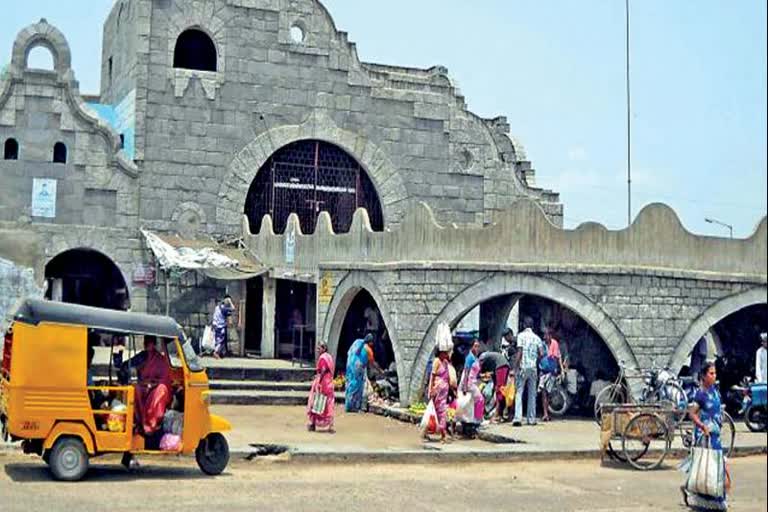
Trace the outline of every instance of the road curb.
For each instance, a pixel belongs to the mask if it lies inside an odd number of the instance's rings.
[[[431,447],[421,450],[314,450],[286,447],[287,451],[280,455],[260,456],[258,448],[248,447],[235,447],[229,452],[232,458],[254,461],[270,460],[281,463],[329,464],[350,463],[411,464],[434,463],[509,462],[522,461],[587,460],[600,460],[602,455],[600,449],[580,450],[539,450],[527,448],[508,448],[496,450],[452,449],[445,451],[440,447],[429,445]],[[732,458],[737,458],[768,454],[768,447],[764,446],[735,447]],[[0,444],[0,454],[22,453],[20,446]],[[678,449],[670,451],[667,458],[681,458],[688,454],[686,450]]]

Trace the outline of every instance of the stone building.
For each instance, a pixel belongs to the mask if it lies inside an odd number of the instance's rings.
[[[299,212],[303,231],[312,232],[319,212],[330,211],[336,232],[348,230],[355,208],[366,207],[377,230],[396,227],[411,201],[427,201],[441,221],[482,225],[518,197],[535,198],[557,224],[563,221],[557,194],[533,187],[534,172],[521,147],[510,138],[505,118],[483,119],[467,110],[464,100],[444,68],[414,69],[361,62],[344,32],[340,32],[321,3],[313,0],[117,0],[104,26],[101,86],[98,96],[81,96],[71,65],[70,50],[63,34],[43,20],[22,30],[15,41],[11,61],[0,83],[0,144],[4,144],[4,160],[0,160],[2,256],[18,265],[34,269],[39,284],[48,279],[48,293],[94,303],[108,300],[110,306],[162,312],[166,301],[164,286],[141,284],[153,260],[143,248],[139,227],[162,233],[181,233],[185,239],[232,239],[241,236],[241,218],[245,212],[256,227],[264,214],[271,213],[275,227],[284,227],[290,211]],[[171,283],[171,310],[193,327],[205,323],[212,299],[228,286],[189,274]],[[54,69],[28,69],[27,58],[32,49],[42,46],[52,52]],[[84,254],[90,267],[105,268],[87,280],[108,284],[108,290],[84,290],[86,278],[55,278],[83,274]],[[55,205],[43,213],[39,194],[33,197],[33,187],[54,187]]]
[[[376,331],[386,361],[396,363],[402,400],[416,398],[438,321],[454,324],[471,308],[481,305],[481,323],[486,337],[496,338],[509,312],[521,297],[539,297],[558,305],[542,322],[578,323],[615,358],[643,366],[671,361],[679,367],[688,346],[729,314],[766,302],[766,222],[749,239],[729,241],[690,236],[664,206],[649,209],[629,230],[614,233],[590,224],[573,231],[561,230],[563,208],[556,193],[535,187],[535,172],[504,117],[485,119],[473,114],[445,68],[418,69],[362,62],[353,44],[318,0],[116,0],[104,27],[100,94],[84,97],[78,89],[65,36],[43,20],[22,30],[15,41],[10,64],[0,79],[0,259],[0,298],[38,292],[54,299],[159,313],[167,311],[194,333],[209,321],[214,301],[229,292],[239,305],[237,351],[267,357],[310,357],[315,341],[323,339],[343,358],[345,342],[367,330]],[[232,255],[242,272],[164,272],[149,249],[142,232],[156,233],[173,247],[208,248]],[[52,70],[28,69],[28,53],[40,45],[52,52]]]

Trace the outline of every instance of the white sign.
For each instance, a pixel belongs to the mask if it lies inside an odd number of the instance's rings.
[[[56,205],[57,183],[57,179],[47,179],[33,178],[32,203],[32,216],[36,217],[55,218],[56,214]]]

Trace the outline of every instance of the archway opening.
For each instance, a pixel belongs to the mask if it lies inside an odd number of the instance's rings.
[[[706,361],[715,361],[721,392],[726,399],[732,387],[739,384],[746,377],[755,378],[756,362],[756,354],[760,346],[760,333],[768,331],[768,304],[755,304],[743,308],[730,314],[715,324],[695,345],[688,356],[687,364],[682,367],[680,372],[682,376],[697,376],[699,370]],[[735,393],[731,400],[725,400],[730,413],[736,413],[739,408],[739,400]]]
[[[567,404],[562,414],[570,416],[592,416],[595,396],[605,387],[617,378],[619,371],[618,361],[606,342],[589,323],[576,312],[554,300],[540,296],[525,294],[509,294],[488,299],[454,321],[451,325],[453,333],[454,349],[451,361],[460,376],[465,360],[475,340],[480,341],[482,351],[499,353],[513,366],[518,353],[515,339],[508,345],[503,334],[509,328],[515,336],[522,331],[524,317],[530,317],[533,321],[535,334],[544,340],[546,330],[558,342],[563,362],[564,370],[562,390],[566,393]],[[483,373],[492,371],[483,364]],[[540,403],[536,408],[540,416],[542,409]],[[428,364],[427,374],[431,371]]]
[[[45,267],[45,278],[47,283],[46,298],[52,300],[89,306],[118,310],[127,310],[130,306],[128,289],[121,272],[111,259],[97,251],[89,249],[73,249],[62,253],[53,258]]]
[[[56,142],[53,149],[53,154],[52,161],[55,163],[59,163],[66,164],[67,160],[67,149],[66,145],[62,142]]]
[[[4,160],[18,160],[19,154],[19,145],[16,139],[12,138],[7,138],[4,144]]]
[[[217,52],[215,44],[209,36],[203,31],[196,29],[189,29],[180,34],[175,44],[173,68],[214,72],[217,71]]]
[[[41,44],[39,44],[29,49],[27,56],[27,68],[30,69],[50,71],[55,71],[55,59],[53,53],[48,47]]]
[[[376,362],[384,371],[384,375],[376,374],[369,369],[369,377],[375,390],[380,397],[392,401],[399,401],[399,383],[394,352],[387,327],[384,322],[381,312],[375,300],[367,290],[362,289],[355,294],[344,318],[337,347],[336,364],[337,374],[343,374],[347,365],[348,353],[355,340],[363,338],[368,334],[372,335],[374,340],[373,351]]]
[[[333,144],[317,140],[302,140],[287,145],[275,152],[259,170],[248,192],[244,212],[248,217],[252,233],[259,231],[262,218],[267,214],[271,215],[275,232],[284,233],[289,215],[294,212],[298,215],[302,232],[308,234],[314,233],[319,213],[326,210],[330,215],[334,232],[345,233],[350,229],[354,212],[359,208],[367,209],[371,227],[375,231],[383,231],[383,214],[379,198],[371,179],[359,163],[344,150]]]

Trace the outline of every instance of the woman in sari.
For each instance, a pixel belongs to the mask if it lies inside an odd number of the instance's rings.
[[[316,367],[316,374],[312,384],[307,405],[308,427],[308,431],[314,431],[318,428],[327,428],[329,433],[335,433],[334,426],[334,417],[335,395],[333,380],[335,369],[335,364],[333,358],[327,351],[327,345],[321,342],[318,347],[318,357]],[[314,412],[313,408],[317,396],[323,395],[326,401],[323,412]]]
[[[484,418],[484,412],[485,400],[478,386],[478,377],[481,370],[481,366],[478,357],[480,353],[480,342],[476,339],[473,343],[471,350],[466,359],[461,381],[461,390],[472,395],[474,407],[474,416],[475,424],[481,424]]]
[[[717,379],[716,369],[714,362],[707,362],[700,372],[701,387],[697,390],[690,408],[689,414],[694,424],[694,446],[698,445],[706,437],[710,449],[722,451],[721,435],[722,417],[721,398],[715,384]],[[686,505],[694,509],[715,510],[727,510],[726,498],[731,486],[731,480],[727,462],[723,456],[724,496],[707,496],[688,491],[685,486],[681,487]],[[687,471],[691,472],[692,468],[689,460],[682,467],[688,466]]]
[[[439,351],[432,365],[429,387],[429,398],[433,403],[435,408],[437,419],[437,431],[440,435],[442,442],[446,442],[448,407],[448,397],[450,389],[455,386],[455,376],[452,380],[451,374],[450,359],[450,353],[446,351]],[[428,434],[426,431],[423,438],[428,439]]]
[[[348,412],[358,412],[362,409],[365,386],[367,379],[367,369],[369,365],[381,371],[374,359],[373,346],[374,340],[372,334],[367,334],[364,339],[359,339],[354,342],[348,352],[345,380],[346,380],[345,403],[345,410]]]

